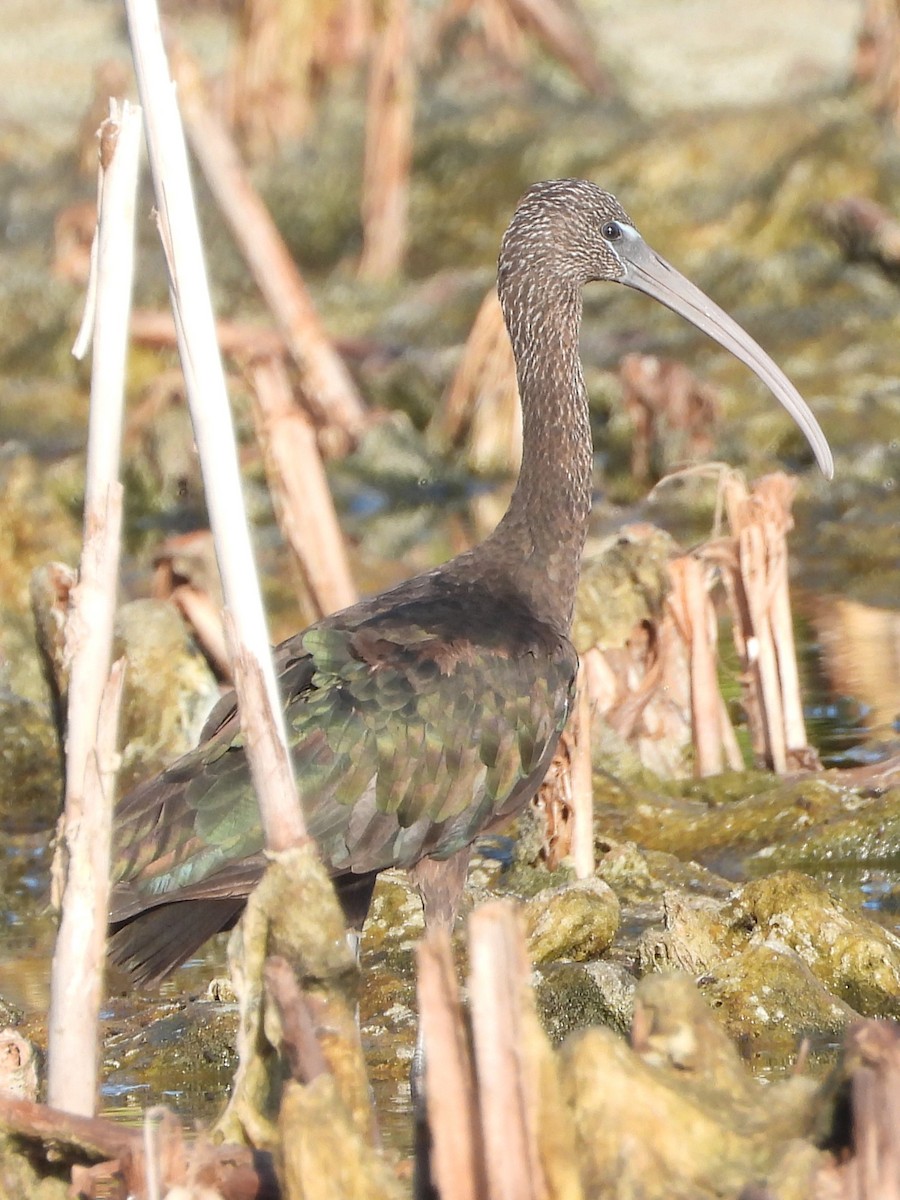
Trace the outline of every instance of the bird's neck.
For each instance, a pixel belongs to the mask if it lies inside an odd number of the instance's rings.
[[[592,447],[587,397],[578,351],[582,307],[579,287],[553,290],[524,283],[500,295],[514,352],[523,416],[523,454],[518,480],[508,509],[494,533],[475,551],[480,569],[503,577],[540,617],[566,634],[570,628],[582,553],[591,509]]]

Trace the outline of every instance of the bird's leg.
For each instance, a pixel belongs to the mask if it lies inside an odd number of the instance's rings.
[[[362,931],[368,914],[378,873],[374,871],[362,874],[349,873],[336,876],[332,880],[338,900],[342,909],[347,930],[347,939],[358,965],[360,960]]]

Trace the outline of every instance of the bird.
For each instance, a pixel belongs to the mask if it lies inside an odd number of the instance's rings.
[[[361,930],[378,873],[392,866],[410,867],[422,895],[427,926],[452,926],[460,900],[473,839],[506,823],[535,794],[547,771],[572,706],[578,660],[570,635],[580,564],[591,512],[593,452],[587,392],[578,351],[584,287],[591,282],[616,282],[645,293],[680,314],[742,360],[765,383],[803,431],[825,476],[832,477],[833,463],[827,440],[812,412],[782,371],[744,330],[646,243],[616,197],[592,181],[559,178],[534,184],[520,200],[501,242],[497,292],[514,354],[523,418],[522,465],[506,513],[486,540],[438,567],[331,615],[283,641],[273,650],[293,765],[306,823],[334,883],[350,928]],[[234,925],[265,866],[262,830],[233,693],[213,709],[196,748],[121,799],[114,824],[108,954],[140,983],[157,982],[194,954],[211,935]]]

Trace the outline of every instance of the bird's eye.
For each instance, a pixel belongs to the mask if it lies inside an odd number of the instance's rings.
[[[621,226],[615,221],[609,221],[602,228],[602,236],[609,241],[614,241],[622,237],[623,233]]]

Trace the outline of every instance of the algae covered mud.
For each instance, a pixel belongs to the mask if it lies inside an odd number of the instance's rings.
[[[257,168],[258,179],[369,402],[395,414],[373,426],[353,455],[328,467],[361,590],[368,592],[438,561],[483,534],[502,507],[506,483],[474,476],[466,448],[450,449],[425,433],[492,276],[498,236],[523,188],[539,176],[587,175],[621,195],[648,238],[752,331],[793,378],[822,421],[837,452],[836,482],[817,479],[799,437],[730,359],[634,297],[589,298],[582,344],[598,451],[592,553],[608,551],[622,525],[654,524],[688,547],[715,531],[716,483],[711,477],[684,478],[646,498],[651,482],[689,456],[741,464],[750,479],[781,465],[800,477],[789,550],[807,729],[828,770],[779,778],[767,771],[731,771],[698,781],[648,766],[622,729],[595,731],[593,769],[597,878],[573,887],[566,862],[547,872],[545,813],[525,822],[517,840],[485,843],[468,887],[471,905],[501,891],[522,900],[541,1020],[557,1043],[595,1026],[622,1032],[632,1023],[636,991],[672,967],[695,978],[712,1014],[758,1075],[785,1075],[806,1037],[813,1066],[822,1070],[855,1014],[900,1017],[900,731],[900,553],[900,462],[896,276],[875,260],[848,262],[821,215],[824,204],[859,194],[900,209],[900,142],[847,83],[852,17],[845,52],[791,73],[791,98],[781,88],[712,109],[645,97],[666,78],[617,48],[624,26],[616,19],[612,49],[629,60],[612,99],[586,102],[545,63],[513,85],[465,54],[444,65],[421,95],[407,276],[379,286],[355,280],[360,129],[353,82],[334,88],[302,145]],[[93,171],[79,174],[75,137],[98,47],[125,52],[106,7],[72,4],[92,36],[68,41],[81,96],[58,106],[44,139],[14,120],[2,124],[4,324],[0,332],[0,614],[4,935],[0,995],[40,1041],[53,923],[46,910],[49,833],[57,812],[59,768],[49,700],[38,665],[28,598],[32,572],[52,560],[77,562],[87,382],[68,356],[81,293],[58,248],[78,222],[56,217],[94,194]],[[141,347],[132,358],[133,417],[128,434],[128,563],[118,637],[130,660],[124,784],[188,746],[217,685],[174,611],[149,598],[154,559],[164,538],[202,525],[201,491],[176,384],[165,390],[169,356]],[[163,1099],[186,1117],[215,1115],[234,1072],[234,1008],[206,987],[223,969],[223,947],[215,944],[153,995],[135,995],[114,978],[106,1018],[104,1103],[133,1111]],[[421,929],[418,903],[402,877],[382,881],[363,948],[362,1024],[384,1127],[399,1146],[409,1138],[407,1071],[415,1024],[412,946]],[[646,482],[634,482],[634,413],[625,406],[619,360],[636,352],[689,361],[713,393],[700,446],[665,423],[649,446]],[[275,638],[302,625],[249,431],[249,401],[239,380],[235,391]],[[665,603],[652,565],[630,561],[615,576],[639,583],[616,601],[621,627],[603,634],[626,657]],[[212,272],[224,316],[259,319],[259,306],[213,212],[207,212]],[[162,302],[162,275],[145,229],[141,304]],[[740,708],[728,626],[722,625],[720,678],[730,713]],[[221,46],[229,25],[205,12],[194,30]],[[754,1132],[745,1163],[766,1161]],[[620,1042],[594,1051],[620,1062]]]

